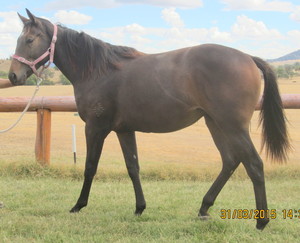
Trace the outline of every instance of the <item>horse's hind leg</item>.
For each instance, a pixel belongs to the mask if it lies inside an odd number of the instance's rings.
[[[125,132],[123,133],[117,133],[118,138],[122,149],[128,172],[129,175],[132,181],[135,193],[136,201],[136,209],[135,214],[140,216],[146,207],[146,203],[144,197],[142,188],[139,175],[139,167],[137,151],[136,141],[134,132]]]
[[[263,165],[263,163],[255,148],[251,141],[251,146],[249,152],[244,154],[243,162],[242,162],[253,184],[256,202],[256,208],[258,216],[256,228],[262,230],[263,230],[268,223],[269,221],[266,192],[265,185]]]
[[[204,197],[202,203],[201,207],[199,211],[199,217],[202,219],[209,219],[208,209],[213,205],[215,200],[222,189],[230,177],[238,166],[240,162],[235,160],[228,145],[227,137],[224,134],[210,117],[206,116],[205,119],[207,125],[210,131],[215,143],[217,147],[220,152],[222,158],[223,166],[221,171],[217,178]]]
[[[244,165],[249,176],[252,181],[254,188],[256,204],[256,208],[260,214],[257,220],[257,229],[263,229],[269,221],[267,213],[267,202],[264,177],[263,164],[252,142],[248,132],[245,126],[231,125],[230,121],[226,126],[224,120],[222,129],[210,118],[206,117],[206,121],[216,144],[221,154],[223,162],[223,167],[220,174],[212,186],[204,197],[202,205],[199,212],[200,216],[208,216],[207,211],[210,206],[213,205],[215,199],[240,162]]]
[[[254,146],[251,140],[249,133],[245,131],[241,131],[241,132],[235,135],[234,143],[235,152],[235,156],[238,160],[242,162],[253,184],[255,196],[256,204],[257,223],[256,228],[262,230],[263,230],[269,221],[265,183],[263,165],[263,163]]]

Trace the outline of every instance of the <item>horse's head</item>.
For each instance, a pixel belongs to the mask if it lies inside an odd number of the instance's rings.
[[[47,26],[51,23],[46,20],[43,20],[34,16],[30,11],[26,9],[29,19],[24,17],[19,14],[19,16],[24,25],[23,30],[21,34],[18,39],[15,54],[13,57],[9,73],[9,79],[13,85],[21,85],[25,84],[26,79],[32,74],[42,65],[46,63],[49,59],[49,55],[45,56],[38,62],[35,61],[41,57],[42,57],[43,53],[46,53],[49,48],[51,41],[51,35],[48,30]]]

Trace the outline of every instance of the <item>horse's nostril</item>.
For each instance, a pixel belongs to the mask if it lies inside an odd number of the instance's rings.
[[[15,73],[10,73],[9,75],[9,79],[14,85],[17,81],[17,77]]]

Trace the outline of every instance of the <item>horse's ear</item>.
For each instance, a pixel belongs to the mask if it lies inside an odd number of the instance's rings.
[[[29,20],[30,22],[30,20],[24,17],[18,13],[19,18],[20,18],[23,23],[24,24],[28,22]]]
[[[33,24],[34,24],[38,21],[36,21],[36,17],[27,9],[26,10],[27,14]]]

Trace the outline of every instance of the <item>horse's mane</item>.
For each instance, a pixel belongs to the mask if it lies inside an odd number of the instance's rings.
[[[122,61],[136,58],[145,54],[142,53],[133,48],[129,47],[121,46],[117,46],[107,43],[95,38],[90,36],[83,32],[78,32],[67,28],[60,25],[64,30],[61,37],[65,50],[73,67],[82,72],[82,76],[87,78],[93,75],[97,75],[98,76],[108,72],[108,71],[113,70],[120,69],[122,65]]]

